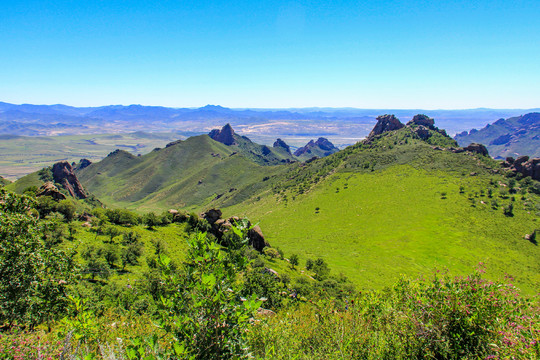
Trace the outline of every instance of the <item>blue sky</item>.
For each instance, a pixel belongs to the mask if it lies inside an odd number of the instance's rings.
[[[375,108],[404,108],[445,109],[487,107],[502,108],[540,108],[540,1],[511,1],[489,0],[465,1],[231,1],[104,1],[14,1],[2,0],[0,15],[0,101],[16,103],[65,104],[83,106],[132,103],[180,107],[216,104],[231,107],[302,107],[317,106]]]

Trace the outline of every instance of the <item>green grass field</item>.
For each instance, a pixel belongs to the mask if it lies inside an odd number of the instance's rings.
[[[392,284],[402,274],[413,276],[431,273],[435,269],[448,270],[457,274],[470,273],[480,261],[487,265],[488,276],[501,279],[507,272],[528,294],[540,289],[540,248],[522,238],[538,226],[538,198],[528,194],[525,202],[515,194],[514,217],[506,217],[501,207],[512,200],[499,198],[499,189],[505,188],[496,184],[492,186],[486,176],[465,176],[434,170],[428,171],[416,169],[406,164],[368,173],[335,173],[303,195],[290,194],[286,202],[282,196],[270,195],[261,199],[228,208],[225,213],[241,213],[259,223],[271,245],[283,248],[286,256],[296,252],[303,260],[322,256],[335,272],[341,272],[349,277],[361,288],[370,289]],[[491,200],[484,191],[491,186],[499,204],[497,211],[491,208]]]

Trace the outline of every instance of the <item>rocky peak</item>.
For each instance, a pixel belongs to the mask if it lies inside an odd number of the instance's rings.
[[[404,127],[405,125],[399,121],[400,120],[393,115],[386,114],[377,117],[377,122],[375,126],[368,136],[368,140],[372,138],[383,133],[391,131],[398,130]]]
[[[328,139],[321,137],[315,142],[315,145],[319,147],[323,150],[330,151],[328,150],[332,150],[335,148],[334,144],[329,141]]]
[[[87,195],[84,189],[78,179],[74,173],[73,168],[67,161],[63,161],[57,163],[53,165],[52,170],[54,182],[60,184],[64,189],[68,191],[70,195],[76,198],[83,199],[87,197]]]
[[[330,155],[335,152],[340,150],[332,144],[328,139],[321,137],[316,141],[310,140],[305,146],[298,149],[293,154],[298,157],[307,154],[311,154],[315,151],[317,155],[326,156]]]
[[[229,146],[230,145],[236,145],[236,142],[234,136],[235,133],[230,124],[227,123],[221,130],[215,129],[211,131],[208,135],[214,140],[222,143]]]
[[[427,127],[433,129],[434,127],[434,119],[427,116],[428,115],[420,114],[416,114],[407,124],[408,126],[413,125],[418,125]]]
[[[278,147],[284,148],[287,152],[287,153],[291,154],[290,147],[281,139],[279,138],[274,142],[273,147],[276,148],[280,148]]]
[[[85,168],[92,164],[93,163],[89,160],[84,158],[82,159],[80,159],[79,163],[75,165],[75,170],[80,170]]]

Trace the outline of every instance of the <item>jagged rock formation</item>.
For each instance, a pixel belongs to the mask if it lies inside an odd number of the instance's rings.
[[[305,146],[298,149],[294,152],[294,156],[300,157],[309,155],[313,154],[313,155],[321,157],[328,156],[340,150],[332,143],[326,138],[321,137],[316,141],[310,140]]]
[[[393,115],[386,114],[377,117],[377,122],[375,126],[368,136],[367,139],[371,139],[376,136],[389,131],[398,130],[404,127],[405,125],[399,121],[400,120]]]
[[[87,159],[80,159],[79,163],[72,163],[72,165],[75,171],[83,169],[87,167],[93,163],[89,160]]]
[[[66,196],[60,192],[58,188],[51,182],[46,182],[41,186],[36,195],[36,197],[45,196],[49,196],[55,200],[58,201],[66,199]]]
[[[275,148],[281,148],[285,149],[288,154],[291,154],[290,147],[282,139],[278,138],[274,143],[273,146]]]
[[[211,131],[208,135],[209,136],[214,140],[222,143],[226,145],[235,145],[236,143],[234,136],[235,132],[234,131],[229,123],[227,123],[221,130],[215,129]]]
[[[533,158],[531,159],[527,156],[520,156],[516,159],[511,157],[507,157],[505,161],[501,165],[508,168],[513,172],[520,173],[524,176],[530,176],[532,179],[540,181],[540,158]]]
[[[72,196],[76,198],[83,199],[87,198],[87,195],[83,187],[74,173],[73,167],[67,161],[63,161],[57,163],[53,165],[52,170],[54,182],[59,184]]]
[[[241,219],[235,216],[225,219],[221,219],[222,213],[220,209],[211,209],[199,215],[201,218],[207,220],[211,227],[210,233],[212,233],[219,241],[223,241],[225,235],[230,229],[232,225]],[[247,235],[249,239],[249,244],[258,251],[261,252],[266,247],[270,247],[269,243],[265,239],[260,227],[257,225],[248,231]],[[251,223],[248,222],[248,227],[251,227]]]
[[[434,119],[427,116],[423,114],[418,114],[414,116],[412,120],[410,120],[407,124],[407,126],[415,125],[424,126],[431,129],[434,129]]]

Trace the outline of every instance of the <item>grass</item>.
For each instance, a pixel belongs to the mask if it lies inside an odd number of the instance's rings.
[[[137,158],[123,151],[116,152],[98,164],[92,165],[80,171],[78,175],[83,185],[104,202],[110,205],[143,211],[160,210],[171,208],[184,208],[188,210],[194,210],[206,207],[218,206],[227,201],[236,203],[256,193],[263,187],[270,187],[269,182],[262,181],[265,176],[269,178],[283,170],[284,166],[261,166],[234,152],[235,149],[214,141],[204,134]]]
[[[409,165],[399,165],[372,172],[341,172],[331,175],[304,194],[289,192],[271,195],[225,209],[225,214],[242,213],[254,221],[258,221],[271,245],[283,248],[286,256],[295,252],[304,260],[322,256],[334,271],[344,273],[362,289],[376,289],[389,285],[402,274],[417,276],[429,273],[435,268],[447,268],[454,274],[465,274],[480,262],[486,263],[490,274],[500,279],[507,273],[515,277],[515,281],[528,293],[534,293],[540,286],[539,247],[522,238],[538,226],[538,216],[526,205],[529,201],[515,200],[514,217],[506,217],[501,208],[493,210],[486,195],[474,195],[490,185],[488,177],[453,174],[446,171],[417,169]],[[503,204],[510,202],[509,198],[498,200]],[[496,185],[492,188],[497,195],[500,187]],[[460,187],[465,187],[461,194]]]

